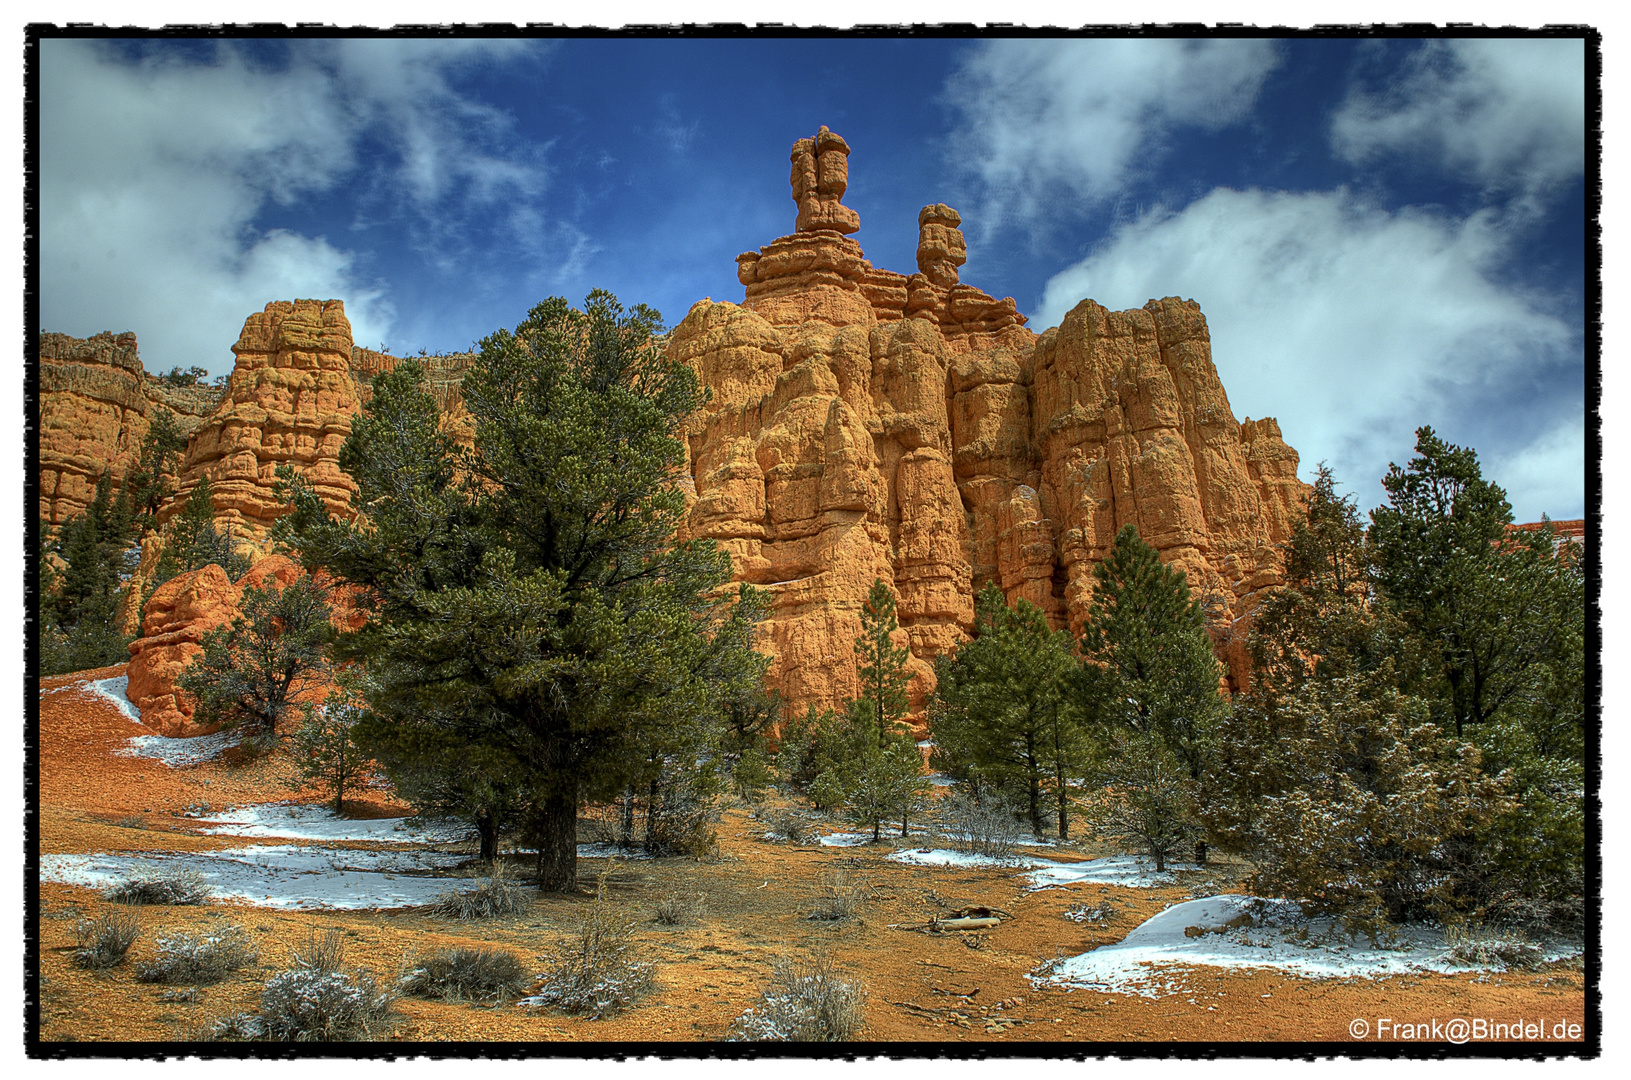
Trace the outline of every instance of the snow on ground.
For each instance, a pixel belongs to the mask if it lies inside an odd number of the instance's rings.
[[[859,846],[871,843],[872,837],[870,833],[834,833],[823,835],[818,838],[818,843],[823,846],[836,847],[844,847]]]
[[[647,859],[652,857],[648,854],[637,849],[625,849],[614,844],[606,843],[578,843],[577,848],[577,855],[581,858],[614,858]]]
[[[226,750],[238,744],[240,737],[239,732],[219,732],[215,734],[185,738],[176,738],[157,735],[141,735],[130,737],[126,746],[114,751],[116,756],[143,757],[159,761],[173,769],[194,765],[216,759]]]
[[[250,847],[212,852],[150,852],[137,856],[113,854],[41,856],[39,870],[41,880],[101,888],[138,873],[197,870],[212,887],[217,898],[242,901],[258,907],[352,909],[401,907],[428,903],[459,884],[458,880],[413,874],[452,867],[463,861],[464,856],[422,852],[375,852],[338,848],[283,845]]]
[[[1155,874],[1152,861],[1136,856],[1112,856],[1071,864],[1051,864],[1026,875],[1030,882],[1027,891],[1084,883],[1106,884],[1132,888],[1147,888],[1175,884],[1175,879],[1171,871]]]
[[[1404,927],[1394,947],[1374,948],[1365,937],[1354,940],[1334,930],[1328,921],[1307,922],[1293,900],[1267,900],[1241,895],[1222,895],[1176,904],[1141,924],[1122,941],[1058,962],[1031,978],[1038,983],[1152,997],[1188,991],[1178,966],[1279,969],[1307,978],[1376,977],[1423,971],[1468,971],[1468,966],[1453,960],[1438,928]],[[1252,924],[1229,928],[1229,922],[1249,916]]]
[[[456,821],[416,822],[408,818],[390,818],[351,820],[338,816],[328,807],[284,803],[238,807],[198,818],[204,834],[323,841],[372,841],[407,844],[454,842],[465,838],[472,830]]]
[[[76,685],[90,692],[109,700],[129,719],[139,723],[140,719],[139,711],[127,696],[127,676],[119,676],[111,678],[91,681]]]
[[[1002,858],[945,849],[905,849],[888,856],[888,860],[910,865],[933,867],[956,867],[961,868],[984,867],[1008,867],[1021,868],[1053,865],[1047,860],[1031,857],[1013,856]]]

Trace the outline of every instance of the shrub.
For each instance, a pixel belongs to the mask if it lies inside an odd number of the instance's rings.
[[[1504,933],[1482,927],[1452,924],[1445,929],[1445,942],[1450,948],[1451,957],[1464,964],[1483,967],[1498,966],[1518,970],[1534,970],[1543,960],[1543,950],[1520,932]]]
[[[576,938],[554,951],[540,991],[522,1003],[537,1006],[552,1006],[569,1013],[586,1014],[593,1020],[629,1007],[652,986],[652,967],[635,959],[634,922],[613,912],[605,897],[605,874],[597,884],[597,894],[586,910]]]
[[[827,957],[817,957],[806,965],[778,964],[770,985],[764,990],[758,1002],[733,1023],[728,1039],[736,1041],[836,1042],[852,1040],[858,1035],[864,1022],[865,989],[861,983],[840,978]]]
[[[357,1041],[370,1039],[390,1015],[395,994],[379,987],[368,974],[333,970],[298,968],[278,973],[268,980],[262,994],[259,1018],[264,1031],[263,1038],[280,1041]]]
[[[705,909],[706,901],[704,894],[686,896],[676,893],[671,893],[658,902],[654,915],[655,921],[664,925],[678,925],[697,917]]]
[[[293,950],[296,967],[274,974],[263,987],[258,1014],[241,1013],[218,1020],[202,1037],[212,1041],[261,1040],[303,1042],[361,1041],[371,1039],[391,1017],[395,993],[378,985],[369,973],[343,970],[343,939],[338,931],[331,930],[320,934],[312,933],[303,947]]]
[[[529,903],[527,891],[506,879],[503,863],[494,861],[492,875],[482,879],[474,889],[448,891],[437,897],[431,909],[435,914],[465,920],[511,916],[526,913]]]
[[[838,922],[855,917],[864,903],[864,886],[852,884],[842,872],[824,876],[822,883],[822,890],[815,908],[808,917],[812,920]]]
[[[213,890],[201,872],[195,870],[143,869],[115,884],[104,893],[105,898],[116,903],[166,905],[198,905],[208,901]]]
[[[455,947],[441,950],[421,958],[400,982],[399,990],[406,995],[447,1000],[503,1000],[522,989],[530,979],[514,954],[504,950]]]
[[[175,985],[208,985],[220,982],[230,973],[257,960],[258,952],[240,927],[229,924],[206,936],[182,932],[157,938],[158,958],[139,967],[136,978],[139,982]]]
[[[812,833],[811,824],[800,812],[787,809],[777,809],[768,813],[765,818],[765,822],[771,834],[777,841],[800,845],[809,842]]]
[[[123,962],[129,949],[139,934],[138,922],[135,916],[121,913],[103,914],[98,920],[82,919],[75,924],[76,949],[73,954],[75,963],[80,967],[93,970],[105,970]]]
[[[1022,835],[1021,826],[1008,802],[995,792],[980,795],[958,789],[947,799],[942,814],[942,837],[958,850],[995,858],[1011,857]]]

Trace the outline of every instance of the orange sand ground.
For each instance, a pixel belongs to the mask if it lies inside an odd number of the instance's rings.
[[[1347,1042],[1352,1019],[1418,1021],[1456,1017],[1584,1023],[1584,977],[1578,962],[1556,963],[1539,972],[1312,980],[1277,971],[1245,972],[1196,967],[1185,974],[1189,993],[1157,999],[1032,987],[1025,976],[1041,962],[1118,940],[1145,919],[1188,895],[1188,888],[1137,889],[1089,886],[1025,893],[1010,870],[905,867],[885,860],[890,848],[791,847],[759,840],[763,828],[737,805],[719,823],[722,858],[620,861],[610,870],[608,894],[640,922],[644,957],[656,964],[656,988],[622,1017],[593,1021],[515,1007],[402,999],[388,1039],[410,1041],[713,1041],[756,999],[778,958],[828,953],[840,969],[864,979],[868,992],[865,1040],[955,1043],[1235,1040],[1323,1040]],[[85,887],[41,884],[42,1040],[187,1040],[220,1016],[254,1008],[261,984],[314,929],[344,931],[348,962],[393,979],[416,953],[451,945],[508,946],[529,963],[570,934],[588,897],[539,896],[524,916],[462,924],[409,909],[356,912],[283,912],[219,903],[200,908],[119,908]],[[157,761],[114,756],[113,750],[142,729],[90,692],[65,691],[40,697],[39,816],[42,854],[226,848],[255,841],[193,834],[182,808],[207,800],[213,808],[289,799],[287,760],[276,758],[241,767],[217,762],[174,771]],[[154,940],[166,930],[196,929],[228,920],[251,930],[260,943],[261,963],[183,1002],[160,1000],[167,988],[136,983],[132,967],[154,955]],[[105,975],[81,971],[70,962],[75,919],[113,909],[137,911],[143,928],[126,964]],[[1013,917],[986,934],[934,936],[888,929],[974,903],[1001,909]],[[835,873],[869,889],[859,918],[833,925],[806,918]],[[697,920],[667,928],[651,918],[658,900],[673,893],[703,896],[706,909]],[[1125,905],[1110,926],[1077,925],[1061,916],[1072,905],[1107,898]],[[1218,886],[1236,890],[1248,869],[1237,861],[1212,868]],[[41,690],[123,673],[111,668],[39,681]],[[381,817],[406,812],[377,793],[356,812]],[[579,875],[587,887],[607,860],[583,859]]]

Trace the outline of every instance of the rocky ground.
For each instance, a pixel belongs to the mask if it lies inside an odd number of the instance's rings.
[[[540,970],[544,953],[573,933],[599,874],[615,907],[639,920],[640,955],[655,966],[655,987],[634,1009],[610,1019],[588,1020],[517,1006],[401,1000],[386,1039],[405,1041],[712,1041],[724,1038],[733,1021],[755,1002],[778,960],[824,955],[867,987],[864,1040],[901,1042],[978,1043],[1144,1041],[1314,1040],[1349,1043],[1354,1020],[1412,1022],[1466,1018],[1584,1023],[1584,975],[1578,959],[1555,961],[1536,971],[1411,972],[1390,977],[1306,977],[1287,970],[1191,966],[1161,972],[1153,995],[1037,985],[1029,976],[1045,963],[1119,942],[1148,918],[1192,897],[1243,891],[1247,866],[1227,861],[1152,888],[1088,882],[1036,890],[1016,867],[921,866],[895,861],[896,844],[835,846],[772,843],[748,806],[734,806],[720,820],[718,860],[579,858],[583,896],[537,896],[521,916],[459,923],[415,907],[299,910],[220,900],[202,907],[125,907],[106,902],[96,888],[43,880],[39,888],[42,1041],[189,1040],[218,1017],[254,1008],[262,985],[315,930],[340,930],[350,963],[392,980],[421,952],[452,945],[504,946]],[[110,853],[199,852],[315,841],[204,834],[197,813],[286,801],[318,802],[315,792],[290,792],[285,760],[215,761],[175,768],[155,759],[120,755],[142,731],[107,698],[85,690],[87,681],[123,674],[116,668],[40,681],[39,835],[42,858]],[[260,962],[190,996],[135,981],[134,972],[166,931],[203,929],[231,922],[248,930],[259,946]],[[136,912],[142,929],[126,963],[103,975],[78,969],[71,960],[76,920],[114,910]],[[937,935],[897,928],[977,904],[1008,915],[991,930]],[[855,916],[835,922],[809,918],[837,884],[860,899]],[[676,926],[655,921],[656,906],[671,895],[697,900],[697,913]],[[355,819],[391,817],[407,810],[375,791],[350,810]],[[1075,863],[1110,852],[1061,848],[1026,850],[1057,863]],[[1104,904],[1108,917],[1080,922],[1064,917],[1072,910]],[[470,853],[468,844],[428,845],[448,854]],[[350,851],[390,846],[355,840]],[[470,870],[449,869],[449,888]]]

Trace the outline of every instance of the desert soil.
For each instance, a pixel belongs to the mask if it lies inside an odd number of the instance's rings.
[[[634,1009],[615,1017],[591,1021],[544,1010],[403,998],[385,1039],[405,1041],[715,1041],[758,997],[778,960],[823,955],[867,986],[864,1040],[961,1044],[1304,1040],[1351,1043],[1350,1020],[1389,1017],[1401,1022],[1456,1017],[1584,1023],[1584,975],[1577,960],[1534,972],[1425,974],[1379,979],[1311,979],[1275,970],[1184,969],[1185,993],[1157,998],[1032,986],[1026,976],[1045,961],[1116,942],[1150,916],[1193,895],[1197,879],[1163,889],[1084,885],[1028,892],[1014,870],[912,867],[885,860],[893,846],[823,847],[769,843],[747,806],[734,806],[718,824],[721,854],[715,861],[579,859],[582,896],[536,896],[528,913],[510,918],[460,923],[419,910],[289,911],[218,902],[202,907],[125,907],[108,903],[94,889],[51,883],[39,884],[40,1036],[43,1041],[190,1040],[217,1018],[255,1007],[261,985],[314,931],[341,930],[350,964],[392,979],[418,954],[443,946],[507,946],[540,970],[542,954],[571,935],[602,871],[615,904],[640,921],[641,955],[656,966],[656,986]],[[179,769],[114,752],[142,730],[90,691],[66,690],[40,695],[38,825],[41,854],[199,850],[244,846],[251,839],[200,835],[182,811],[205,801],[214,809],[287,800],[320,801],[316,791],[290,792],[287,762],[275,757],[247,765],[215,762]],[[260,963],[181,1002],[165,987],[137,983],[133,972],[165,931],[204,928],[226,922],[249,929],[260,944]],[[126,963],[103,975],[80,970],[72,963],[75,921],[112,910],[137,912],[142,929]],[[991,906],[1012,916],[984,933],[934,935],[891,928],[971,905]],[[857,916],[836,923],[810,919],[826,888],[840,878],[865,896]],[[670,928],[652,918],[657,902],[674,894],[702,898],[698,916]],[[1062,917],[1071,906],[1108,899],[1120,905],[1109,925],[1079,924]],[[1244,891],[1245,864],[1227,861],[1210,868],[1212,891]],[[391,816],[408,812],[379,791],[350,808],[357,816]],[[38,681],[42,692],[124,673],[111,668]],[[1063,860],[1113,852],[1061,847],[1041,854]],[[523,874],[528,859],[517,853],[513,869]]]

